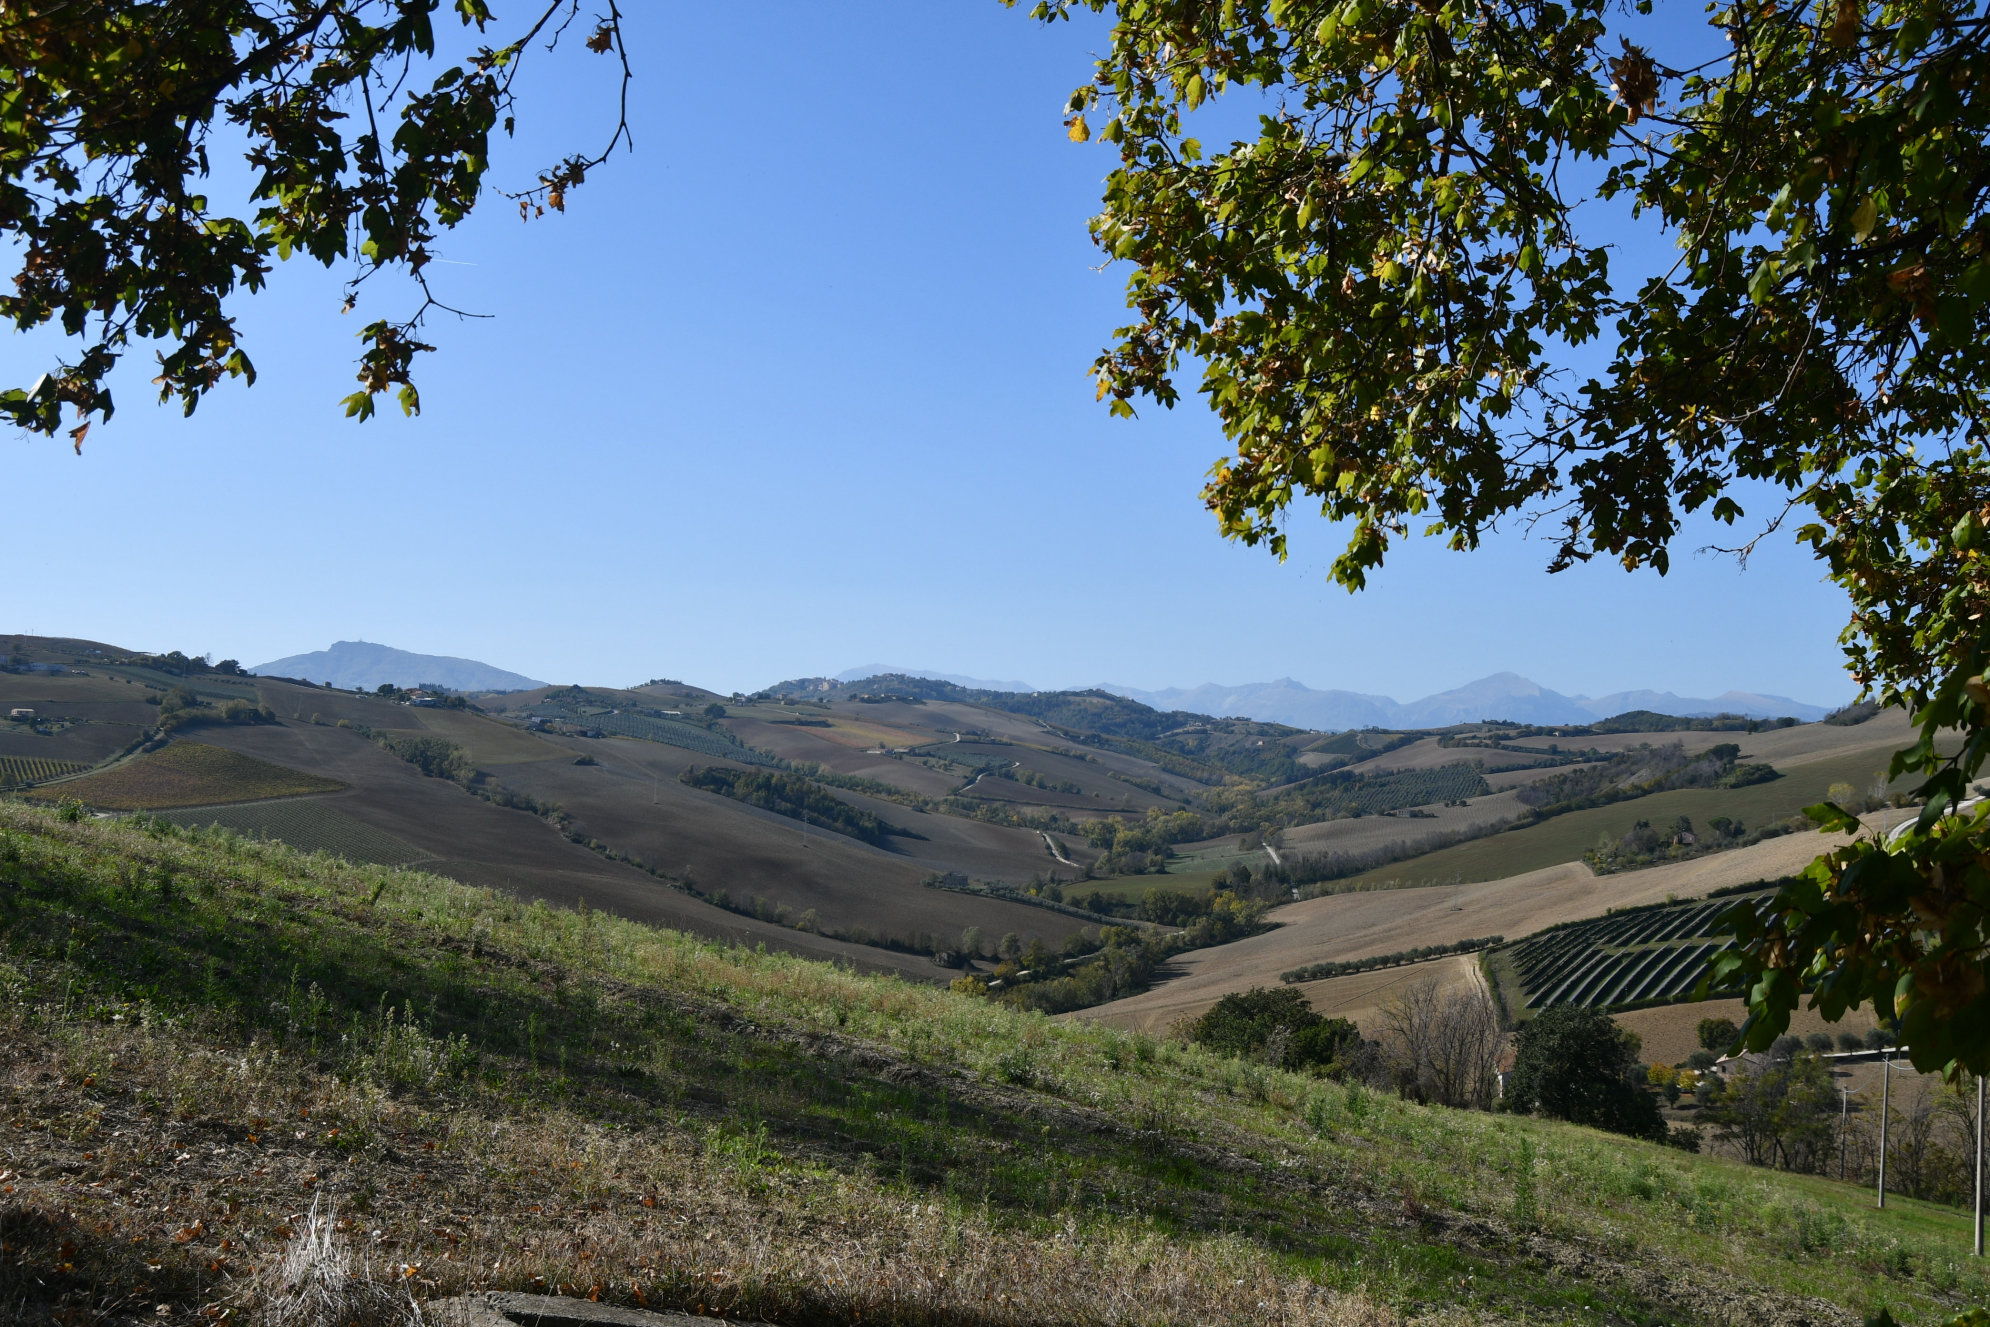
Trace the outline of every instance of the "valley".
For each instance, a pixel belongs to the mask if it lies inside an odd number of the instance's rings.
[[[16,638],[17,670],[0,674],[0,708],[35,712],[0,731],[0,758],[22,797],[115,815],[156,814],[386,867],[418,867],[528,900],[604,908],[632,918],[942,984],[976,976],[1006,1001],[1158,1033],[1230,992],[1276,982],[1282,972],[1486,934],[1517,940],[1544,927],[1630,905],[1788,875],[1824,845],[1803,827],[1802,808],[1848,787],[1877,804],[1898,791],[1874,780],[1908,729],[1897,713],[1853,723],[1676,719],[1645,713],[1581,725],[1471,723],[1441,729],[1320,732],[1245,718],[1159,711],[1111,692],[996,692],[914,675],[800,680],[744,697],[659,679],[638,687],[556,686],[471,694],[382,686],[349,690],[87,641]],[[1336,1011],[1383,979],[1365,974],[1301,984],[1319,1009]],[[398,652],[346,642],[323,659],[379,667]],[[483,669],[472,661],[404,659],[401,672]],[[1009,959],[1036,955],[1029,977]]]

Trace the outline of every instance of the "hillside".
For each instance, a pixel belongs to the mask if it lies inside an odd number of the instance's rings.
[[[386,866],[415,864],[467,884],[829,959],[939,985],[975,972],[1005,999],[1060,1010],[1130,998],[1184,1011],[1193,992],[1248,986],[1272,954],[1313,943],[1276,906],[1301,895],[1504,879],[1594,858],[1600,841],[1638,840],[1640,856],[1594,861],[1599,872],[1680,856],[1735,862],[1841,781],[1863,790],[1905,728],[1897,714],[1850,725],[1679,719],[1644,710],[1585,724],[1478,723],[1433,730],[1320,733],[1278,724],[1153,708],[1103,691],[1015,693],[914,676],[797,680],[740,701],[666,679],[635,688],[539,686],[466,700],[310,685],[179,654],[145,655],[95,643],[20,639],[21,669],[0,673],[0,705],[33,713],[0,727],[0,779],[32,798],[118,814],[147,811]],[[1542,925],[1609,906],[1614,887],[1549,895]],[[1688,849],[1645,843],[1684,814],[1707,840]],[[1408,920],[1364,938],[1380,954],[1420,945]]]
[[[792,1323],[1008,1324],[1169,1322],[1279,1324],[1736,1322],[1849,1326],[1882,1306],[1913,1327],[1990,1294],[1959,1213],[1899,1198],[1875,1212],[1865,1192],[1824,1179],[1773,1173],[1538,1120],[1430,1107],[1105,1028],[1066,1025],[887,977],[649,928],[596,911],[551,909],[414,871],[347,865],[217,833],[77,819],[0,803],[0,1084],[8,1126],[0,1202],[0,1304],[25,1321],[250,1322],[270,1303],[278,1263],[318,1212],[323,1238],[417,1301],[490,1287]]]

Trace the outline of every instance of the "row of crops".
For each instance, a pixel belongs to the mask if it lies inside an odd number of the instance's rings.
[[[159,818],[187,827],[218,825],[245,837],[280,841],[302,852],[330,852],[352,862],[401,867],[420,860],[429,855],[402,839],[333,808],[308,800],[283,801],[185,809],[161,813]]]
[[[37,757],[0,755],[0,787],[19,787],[55,778],[87,768],[81,763]]]
[[[589,725],[607,733],[672,745],[708,756],[735,761],[743,764],[771,766],[776,763],[774,758],[737,742],[724,734],[692,724],[624,712],[593,715],[585,719]]]
[[[1733,898],[1644,909],[1555,927],[1519,943],[1506,952],[1506,960],[1517,977],[1528,1009],[1542,1010],[1562,1005],[1601,1007],[1680,997],[1692,990],[1706,973],[1708,961],[1732,941],[1714,933],[1719,917],[1734,904]]]

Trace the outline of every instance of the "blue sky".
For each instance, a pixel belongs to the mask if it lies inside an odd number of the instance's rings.
[[[1121,316],[1121,273],[1101,270],[1085,231],[1109,157],[1064,140],[1060,109],[1102,38],[1098,27],[1041,27],[989,0],[760,5],[750,29],[722,7],[640,6],[631,21],[636,147],[573,194],[567,215],[521,226],[498,199],[446,242],[441,291],[489,320],[434,323],[419,419],[343,420],[359,316],[397,307],[378,293],[341,319],[338,275],[293,263],[241,311],[260,384],[219,390],[190,421],[151,402],[142,346],[118,384],[120,413],[74,457],[65,443],[11,437],[4,522],[13,560],[5,627],[262,661],[354,637],[487,661],[550,680],[625,683],[666,675],[729,691],[878,660],[1053,686],[1109,681],[1145,687],[1274,679],[1412,697],[1506,668],[1570,694],[1649,687],[1705,696],[1734,686],[1831,704],[1850,696],[1835,640],[1845,600],[1785,538],[1773,538],[1747,569],[1691,551],[1714,535],[1690,530],[1667,578],[1595,566],[1548,578],[1546,545],[1505,536],[1471,557],[1413,543],[1357,598],[1326,581],[1335,532],[1301,517],[1288,563],[1220,541],[1196,494],[1223,438],[1200,403],[1114,422],[1094,403],[1086,368]],[[503,183],[606,133],[607,67],[577,49],[537,68],[517,146],[496,162]],[[0,342],[0,378],[26,384],[47,365],[46,338]]]

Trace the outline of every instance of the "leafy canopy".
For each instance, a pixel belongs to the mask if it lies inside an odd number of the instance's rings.
[[[53,436],[69,406],[78,450],[91,422],[114,409],[106,378],[135,337],[162,343],[156,386],[189,413],[224,378],[255,379],[228,304],[232,293],[263,289],[274,262],[301,253],[327,265],[349,260],[348,311],[366,280],[388,268],[411,275],[422,298],[407,317],[369,321],[361,330],[360,389],[344,402],[348,415],[371,416],[376,396],[393,388],[408,413],[420,405],[410,374],[425,314],[441,307],[424,277],[439,232],[457,225],[483,196],[493,130],[513,131],[516,80],[529,47],[553,43],[579,15],[578,0],[546,0],[502,44],[476,44],[466,57],[438,70],[435,0],[19,0],[0,22],[0,233],[18,259],[11,294],[0,294],[0,315],[22,330],[53,324],[81,348],[29,387],[0,391],[0,419]],[[537,185],[512,195],[524,216],[564,209],[565,194],[629,137],[623,121],[599,154],[571,156],[541,172]],[[253,175],[248,217],[227,215],[203,191],[213,146],[239,144]],[[624,98],[629,74],[617,5],[611,0],[585,43],[591,51],[620,56]],[[453,0],[456,19],[482,37],[496,21],[485,0]]]
[[[1515,1058],[1506,1097],[1512,1108],[1639,1137],[1663,1138],[1667,1130],[1653,1096],[1634,1083],[1639,1042],[1602,1010],[1558,1005],[1524,1024],[1515,1034]]]
[[[1986,150],[1990,17],[1968,0],[1719,0],[1705,10],[1649,0],[1040,0],[1033,14],[1052,22],[1082,8],[1114,15],[1109,47],[1067,106],[1072,139],[1103,138],[1119,153],[1092,231],[1102,250],[1129,265],[1129,321],[1094,364],[1099,396],[1125,415],[1139,397],[1173,406],[1189,364],[1230,445],[1202,493],[1224,534],[1285,556],[1288,509],[1309,502],[1351,532],[1332,574],[1355,590],[1413,528],[1469,550],[1504,519],[1543,523],[1556,539],[1551,570],[1598,557],[1663,571],[1687,513],[1740,523],[1746,485],[1782,495],[1740,554],[1787,516],[1853,603],[1844,643],[1858,685],[1917,714],[1925,736],[1894,767],[1925,776],[1930,812],[1906,841],[1836,852],[1759,914],[1736,918],[1744,948],[1725,959],[1728,976],[1752,985],[1748,1044],[1767,1046],[1805,990],[1830,1014],[1869,998],[1905,1020],[1916,1064],[1990,1069],[1990,829],[1940,814],[1962,798],[1990,743],[1982,622],[1990,585],[1990,465],[1985,449],[1990,150]],[[1250,133],[1222,147],[1196,137],[1226,91],[1261,108]],[[1587,219],[1620,217],[1620,228],[1673,260],[1649,274],[1628,265]],[[1697,42],[1715,58],[1671,70],[1644,48]]]

